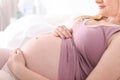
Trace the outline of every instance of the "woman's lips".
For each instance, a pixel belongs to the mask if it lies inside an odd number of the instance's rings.
[[[106,6],[99,6],[100,9],[102,9]]]

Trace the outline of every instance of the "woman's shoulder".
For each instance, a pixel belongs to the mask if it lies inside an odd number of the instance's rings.
[[[120,42],[120,31],[118,31],[112,35],[108,41],[107,47],[108,46],[114,41],[114,40],[118,42]]]

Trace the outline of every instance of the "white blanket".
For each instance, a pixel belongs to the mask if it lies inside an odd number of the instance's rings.
[[[0,33],[1,34],[0,39],[0,47],[3,48],[13,49],[18,47],[22,46],[22,44],[26,42],[28,40],[36,35],[41,34],[47,33],[54,29],[55,27],[47,23],[45,18],[41,16],[33,15],[35,16],[27,16],[20,19],[16,21],[7,27],[3,33]]]

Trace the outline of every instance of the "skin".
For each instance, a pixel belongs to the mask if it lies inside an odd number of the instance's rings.
[[[95,68],[87,78],[86,80],[117,80],[120,76],[120,68],[119,70],[120,62],[120,51],[119,47],[120,43],[120,32],[119,32],[115,34],[111,37],[109,42],[108,43],[108,47],[103,54],[103,55],[98,64]],[[23,54],[22,56],[23,52],[19,49],[18,49],[14,51],[13,50],[13,55],[8,61],[8,65],[11,70],[16,76],[22,80],[49,80],[49,78],[47,78],[33,71],[26,67],[26,64],[25,59]],[[96,0],[96,4],[97,2],[98,6],[101,5],[106,7],[100,8],[100,14],[107,17],[106,19],[99,21],[92,20],[87,22],[86,24],[89,25],[98,25],[102,23],[102,24],[109,25],[118,25],[119,27],[120,21],[120,0]],[[69,34],[70,33],[61,32],[61,33],[57,30],[55,33],[56,36],[61,36],[65,36],[65,34]],[[63,38],[65,37],[61,37]],[[27,78],[26,76],[27,74]],[[22,73],[23,72],[25,73]]]
[[[118,0],[96,0],[96,4],[97,2],[98,6],[103,6],[105,7],[103,8],[98,7],[101,8],[99,10],[99,14],[103,15],[104,16],[108,17],[104,22],[115,24],[120,24],[120,18],[119,20],[120,16],[120,8],[119,4],[120,6],[120,1]]]
[[[99,13],[104,16],[108,17],[112,16],[110,17],[114,17],[118,14],[119,6],[118,8],[119,4],[119,0],[96,0],[96,2],[98,5],[99,9]],[[101,6],[104,6],[104,8],[99,7]]]

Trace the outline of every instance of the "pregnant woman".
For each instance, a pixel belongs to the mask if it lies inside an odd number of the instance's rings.
[[[19,79],[22,80],[119,80],[120,74],[120,67],[119,69],[120,63],[120,0],[95,0],[98,5],[100,9],[100,13],[98,14],[102,15],[102,16],[95,18],[96,17],[91,18],[87,17],[88,19],[83,18],[80,20],[76,21],[71,30],[67,29],[65,26],[59,27],[54,31],[54,35],[52,34],[43,35],[39,35],[35,37],[30,40],[19,49],[17,49],[11,53],[10,57],[4,54],[6,53],[7,54],[11,52],[9,52],[5,51],[3,55],[1,59],[1,63],[4,64],[6,61],[6,65],[2,68],[2,71],[4,71],[11,77],[17,80]],[[1,50],[1,56],[3,52]],[[3,76],[0,77],[1,79]]]

